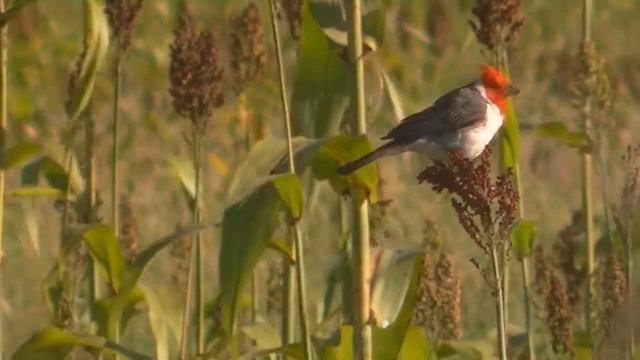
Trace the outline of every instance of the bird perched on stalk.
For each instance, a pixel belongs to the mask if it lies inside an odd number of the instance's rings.
[[[404,119],[381,139],[390,141],[356,160],[338,168],[338,175],[347,175],[372,162],[381,157],[398,154],[407,151],[422,153],[434,160],[447,161],[450,152],[457,152],[462,158],[472,159],[480,155],[502,125],[504,120],[506,98],[519,92],[502,73],[492,66],[481,66],[480,78],[462,87],[452,90],[436,100],[433,105]]]

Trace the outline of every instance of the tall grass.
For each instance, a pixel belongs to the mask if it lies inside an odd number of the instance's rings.
[[[4,164],[7,135],[7,82],[7,55],[8,49],[7,25],[0,27],[0,166],[3,166],[0,169],[0,294],[4,294],[4,289],[3,285],[4,275],[1,271],[5,258],[4,234],[5,182],[5,177]],[[0,314],[0,358],[3,358],[4,348],[4,316]],[[5,5],[4,0],[0,0],[0,12],[5,12]]]

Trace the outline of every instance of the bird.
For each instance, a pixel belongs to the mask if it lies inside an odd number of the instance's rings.
[[[463,159],[473,159],[481,154],[503,124],[505,116],[505,102],[508,97],[519,93],[518,88],[511,84],[510,80],[495,67],[487,65],[481,65],[479,78],[461,87],[452,90],[441,96],[430,106],[421,111],[408,116],[381,138],[388,142],[358,159],[337,168],[338,175],[346,176],[382,157],[393,155],[409,151],[425,154],[429,159],[447,162],[451,151],[456,153]]]

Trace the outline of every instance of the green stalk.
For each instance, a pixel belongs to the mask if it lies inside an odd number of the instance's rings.
[[[187,284],[187,290],[183,313],[180,345],[179,360],[186,360],[188,357],[188,331],[191,315],[191,305],[195,296],[196,318],[196,345],[197,353],[200,354],[204,352],[204,319],[203,282],[202,239],[198,231],[193,235],[193,246],[190,255]],[[201,135],[199,130],[196,125],[192,125],[192,137],[191,141],[192,161],[195,173],[194,196],[191,206],[193,225],[200,224],[200,210],[199,206],[200,200],[201,154]]]
[[[632,281],[633,267],[633,243],[632,245],[633,237],[633,222],[631,218],[631,214],[627,214],[626,254],[626,259],[627,263],[626,270],[627,294],[627,306],[629,314],[628,313],[627,328],[627,343],[628,359],[635,359],[634,328],[634,324],[633,319],[635,319],[635,313],[633,305],[634,293],[634,286]]]
[[[366,200],[360,199],[354,194],[354,201],[353,264],[353,270],[356,280],[354,284],[355,295],[354,314],[355,320],[354,335],[354,359],[372,359],[372,331],[369,323],[370,309],[370,261],[368,204]],[[363,55],[362,46],[361,0],[350,0],[348,4],[348,40],[349,50],[355,82],[353,98],[353,107],[355,111],[355,123],[354,129],[357,135],[366,134],[366,118]]]
[[[527,336],[529,352],[529,359],[532,360],[536,359],[535,351],[534,332],[532,314],[529,285],[528,257],[523,257],[521,263],[521,269],[523,288],[523,298],[525,310],[525,319],[527,332]]]
[[[119,231],[118,200],[118,181],[119,173],[117,161],[119,157],[118,153],[119,131],[119,105],[121,82],[121,72],[122,62],[120,45],[118,40],[115,49],[116,53],[115,58],[113,78],[114,83],[113,94],[112,114],[113,118],[112,128],[113,134],[112,142],[111,181],[111,190],[112,222],[114,230],[118,235]]]
[[[86,213],[84,215],[84,222],[87,224],[92,224],[96,221],[94,212],[96,207],[96,170],[95,168],[96,162],[94,145],[95,141],[95,129],[93,115],[91,105],[89,105],[86,112],[85,131],[85,157],[86,167],[85,178],[87,183],[85,203],[84,205]],[[91,257],[89,271],[89,287],[92,301],[91,304],[100,298],[101,292],[98,265]]]
[[[7,50],[8,42],[6,25],[0,31],[0,164],[4,163],[5,151],[7,132]],[[4,171],[0,168],[0,270],[2,267],[4,259],[3,233],[4,211],[5,183],[5,176]],[[3,332],[3,320],[0,314],[0,360],[3,356],[4,351]],[[5,10],[4,0],[0,0],[0,13]],[[2,276],[0,273],[0,295],[2,292],[2,288],[1,284]]]
[[[585,233],[586,273],[587,278],[586,285],[585,308],[584,320],[587,333],[592,334],[591,312],[592,308],[593,284],[593,275],[595,267],[595,258],[594,249],[595,239],[593,221],[592,177],[592,155],[586,151],[581,154],[582,172],[582,203],[584,218]],[[583,43],[591,41],[591,24],[592,0],[583,0]],[[582,128],[586,133],[590,133],[591,123],[591,107],[589,99],[584,112]]]
[[[296,222],[290,227],[294,237],[295,271],[300,319],[300,323],[306,359],[313,359],[313,350],[312,346],[307,313],[306,283],[304,253],[301,230]],[[287,149],[290,174],[295,174],[295,161],[293,152],[291,122],[287,96],[284,68],[277,18],[277,12],[275,0],[270,0],[271,20],[273,38],[275,47],[279,78],[280,91],[283,115],[287,139]]]
[[[496,295],[495,297],[496,305],[497,339],[498,352],[500,360],[507,360],[506,343],[506,315],[503,291],[503,284],[502,277],[504,273],[504,267],[501,269],[499,257],[498,253],[503,251],[501,249],[497,249],[495,245],[492,245],[492,251],[491,255],[492,261],[492,270],[494,277],[494,281],[496,285]]]

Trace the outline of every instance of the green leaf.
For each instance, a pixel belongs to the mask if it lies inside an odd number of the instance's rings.
[[[274,239],[269,242],[268,247],[286,256],[291,263],[295,263],[295,259],[293,254],[293,250],[289,244],[285,240],[279,239]]]
[[[591,142],[588,136],[585,132],[573,132],[568,129],[565,123],[557,121],[541,124],[535,128],[534,132],[537,136],[554,139],[572,148],[584,148],[589,146]]]
[[[281,341],[278,330],[263,319],[258,319],[259,321],[246,325],[241,328],[241,332],[243,333],[255,342],[258,350],[263,350],[277,347],[281,345]]]
[[[180,301],[175,298],[183,295],[171,288],[162,288],[141,286],[140,288],[144,294],[144,298],[147,305],[147,310],[150,326],[154,337],[154,341],[156,350],[155,359],[162,360],[170,360],[170,344],[177,341],[179,336],[181,320],[181,311]]]
[[[10,196],[21,197],[45,197],[64,198],[66,194],[62,190],[55,188],[50,187],[28,186],[24,186],[11,189],[6,193]]]
[[[297,175],[293,174],[287,174],[285,175],[279,176],[273,179],[272,182],[277,191],[280,196],[280,198],[286,206],[288,214],[291,220],[298,221],[302,215],[303,201],[303,193],[301,181]]]
[[[337,347],[328,347],[324,348],[321,355],[321,359],[326,360],[351,360],[353,357],[353,326],[349,325],[341,325],[340,330],[339,337],[340,341]]]
[[[31,360],[64,360],[74,347],[79,346],[85,346],[97,349],[114,352],[133,360],[150,360],[151,358],[124,348],[101,337],[95,336],[86,336],[76,335],[55,327],[49,327],[37,332],[17,349],[11,359],[18,360],[28,359]]]
[[[494,359],[494,343],[487,341],[466,341],[442,340],[439,344],[437,352],[438,358],[444,358],[455,355],[459,355],[461,358],[468,359],[485,360]]]
[[[431,354],[428,341],[421,329],[412,324],[409,328],[405,336],[400,353],[399,360],[412,360],[416,359],[427,360],[431,360]]]
[[[521,219],[514,227],[511,233],[511,239],[514,253],[516,258],[520,261],[524,258],[529,257],[531,253],[536,233],[535,225],[531,220]]]
[[[109,29],[106,15],[100,2],[96,0],[84,0],[85,10],[85,29],[82,54],[77,65],[75,76],[75,85],[70,89],[70,93],[67,105],[67,111],[70,122],[70,130],[71,134],[78,128],[78,116],[87,106],[92,95],[95,80],[105,58],[109,44]]]
[[[512,98],[507,98],[505,105],[505,121],[500,139],[501,157],[501,166],[504,168],[514,168],[518,162],[520,150],[520,138],[518,122],[513,105]]]
[[[36,0],[14,0],[11,7],[5,10],[4,12],[0,13],[0,28],[2,28],[12,19],[19,13],[22,8],[30,3]]]
[[[102,271],[106,274],[112,289],[118,293],[121,286],[125,265],[122,255],[119,243],[117,239],[114,231],[110,226],[103,224],[97,224],[92,226],[83,234],[83,238],[88,246],[92,256],[97,262]]]
[[[424,257],[420,256],[415,258],[410,284],[402,301],[402,306],[399,313],[394,322],[388,325],[384,328],[374,327],[372,332],[373,338],[373,354],[374,360],[396,359],[403,345],[404,340],[411,321],[416,300],[421,268]],[[400,302],[400,298],[396,300]]]
[[[34,251],[39,258],[40,256],[39,231],[38,221],[37,221],[35,204],[32,202],[27,203],[23,202],[21,205],[22,212],[22,216],[24,223],[29,239]]]
[[[93,304],[92,311],[93,316],[98,328],[97,331],[98,334],[112,340],[114,340],[119,330],[122,333],[126,326],[138,303],[144,300],[144,293],[138,288],[134,288],[129,291],[110,296],[100,299]]]
[[[182,186],[186,194],[190,197],[189,200],[192,201],[195,196],[195,172],[192,164],[189,160],[175,156],[170,156],[168,160],[174,169],[177,176],[180,180]]]
[[[308,3],[304,1],[302,11],[302,24],[300,34],[297,67],[293,82],[291,109],[293,133],[310,138],[322,138],[337,133],[341,122],[349,103],[351,84],[351,75],[346,63],[342,60],[315,19],[310,10]]]
[[[43,147],[39,144],[30,142],[21,142],[7,149],[4,157],[4,161],[2,165],[2,169],[7,170],[21,165],[25,163],[30,160],[41,152]]]
[[[367,197],[371,203],[376,203],[378,196],[378,178],[377,169],[375,164],[370,164],[347,176],[339,176],[336,172],[338,167],[356,159],[370,152],[372,149],[366,136],[336,136],[328,139],[320,145],[313,160],[312,167],[315,177],[320,180],[328,180],[336,192],[341,194],[349,190],[358,197]]]
[[[246,197],[226,209],[223,216],[222,241],[219,257],[220,291],[222,310],[223,326],[227,334],[233,334],[234,323],[237,305],[242,288],[249,280],[253,270],[267,246],[277,225],[280,205],[279,196],[271,181],[267,181],[258,187]]]
[[[399,121],[405,118],[404,106],[403,106],[400,94],[395,84],[388,73],[382,66],[378,66],[378,70],[380,71],[385,87],[386,92],[393,109],[396,120]]]
[[[63,192],[67,191],[69,180],[71,183],[69,189],[72,198],[84,191],[84,181],[80,174],[80,170],[76,159],[72,154],[70,159],[65,157],[65,155],[55,149],[48,149],[47,155],[40,158],[28,164],[23,168],[22,175],[22,185],[34,186],[38,184],[38,180],[40,176],[44,177],[50,186]],[[70,165],[70,172],[68,170]]]
[[[415,267],[419,253],[415,251],[391,250],[385,250],[378,264],[372,287],[371,309],[375,315],[376,320],[383,328],[395,321],[403,306],[403,302],[397,300],[404,299],[411,284]]]

